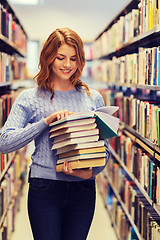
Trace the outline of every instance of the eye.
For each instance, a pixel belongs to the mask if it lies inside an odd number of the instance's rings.
[[[59,57],[56,58],[59,60],[63,60],[65,58]]]
[[[76,58],[71,58],[71,61],[76,61]]]

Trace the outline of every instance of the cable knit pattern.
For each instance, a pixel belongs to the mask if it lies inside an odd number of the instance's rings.
[[[104,106],[104,102],[102,97],[98,91],[90,89],[91,93],[90,97],[83,89],[83,92],[79,92],[75,89],[68,91],[59,91],[55,90],[55,95],[52,101],[50,100],[51,94],[50,92],[38,91],[36,87],[31,89],[23,90],[18,96],[15,101],[12,107],[11,111],[5,124],[2,130],[2,133],[0,139],[0,151],[3,153],[8,153],[19,149],[29,143],[33,140],[35,141],[35,150],[32,156],[31,173],[31,177],[39,177],[49,179],[53,179],[71,181],[79,181],[83,179],[75,177],[56,172],[56,166],[57,156],[55,155],[55,151],[51,151],[52,143],[49,137],[49,127],[45,124],[44,118],[57,111],[66,109],[73,112],[92,111],[99,107]],[[102,171],[103,167],[97,167],[93,169],[94,176]],[[108,144],[106,140],[106,150],[107,152],[106,163],[109,157]]]

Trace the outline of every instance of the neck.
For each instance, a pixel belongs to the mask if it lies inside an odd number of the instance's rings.
[[[54,90],[63,91],[68,91],[74,88],[75,87],[70,81],[68,82],[69,81],[64,82],[63,80],[62,84],[59,80],[58,82],[55,81],[53,85]]]

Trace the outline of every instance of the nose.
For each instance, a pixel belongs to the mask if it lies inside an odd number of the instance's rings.
[[[69,58],[66,58],[64,62],[64,67],[66,68],[70,68],[71,65],[70,60]]]

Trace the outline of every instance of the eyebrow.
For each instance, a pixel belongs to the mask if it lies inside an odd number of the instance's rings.
[[[66,57],[66,56],[60,53],[56,53],[64,57]],[[70,56],[72,57],[76,57],[76,55],[72,55],[74,56]]]

